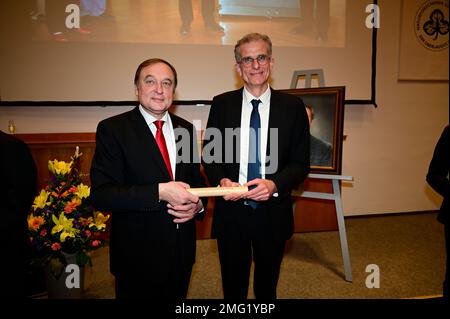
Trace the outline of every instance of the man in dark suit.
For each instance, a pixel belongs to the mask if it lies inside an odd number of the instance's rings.
[[[438,221],[444,224],[446,251],[446,268],[445,279],[443,285],[443,295],[445,299],[449,299],[450,271],[450,193],[450,182],[449,178],[450,170],[450,143],[449,126],[447,125],[444,129],[436,145],[426,178],[427,181],[431,187],[443,197],[443,201],[438,216]]]
[[[275,299],[278,279],[286,241],[293,235],[293,214],[291,196],[291,190],[303,182],[309,171],[309,126],[304,104],[300,98],[272,90],[268,83],[273,64],[271,39],[265,35],[252,33],[239,40],[235,47],[236,70],[244,82],[244,87],[238,90],[224,93],[214,97],[210,111],[205,137],[202,161],[211,184],[226,187],[243,185],[249,187],[249,192],[242,194],[230,194],[218,199],[215,204],[212,232],[212,237],[217,238],[221,267],[224,298],[243,299],[247,298],[252,256],[254,263],[254,291],[256,298],[267,299]],[[217,128],[224,137],[230,129],[238,132],[231,142],[227,137],[221,144],[213,136]]]
[[[1,209],[0,238],[2,245],[2,251],[3,257],[0,266],[0,273],[2,276],[0,296],[4,298],[23,298],[27,296],[26,280],[28,275],[28,265],[30,261],[30,249],[27,222],[27,216],[36,193],[37,181],[37,173],[36,166],[28,146],[22,141],[12,136],[0,131],[0,201],[2,205]]]
[[[216,7],[216,0],[201,0],[201,11],[203,19],[205,24],[205,28],[214,31],[218,31],[222,32],[225,30],[215,21]],[[193,20],[194,16],[193,11],[192,0],[179,0],[178,3],[179,7],[179,11],[182,23],[180,30],[181,34],[185,35],[189,33],[191,29],[191,24]]]
[[[92,194],[93,204],[97,210],[112,211],[112,222],[110,238],[110,267],[116,281],[116,297],[120,299],[125,298],[186,298],[192,269],[195,259],[196,241],[195,218],[199,218],[206,204],[190,193],[186,189],[190,187],[199,187],[203,186],[196,144],[195,129],[192,124],[168,112],[177,83],[177,73],[172,65],[161,59],[149,59],[140,64],[135,75],[135,92],[141,105],[130,111],[101,121],[97,127],[96,148],[91,168]]]
[[[310,166],[332,166],[332,145],[317,137],[311,134],[310,139]],[[311,128],[314,118],[314,111],[312,105],[306,105],[306,109],[309,121],[309,124]]]
[[[318,41],[326,41],[328,36],[328,31],[330,23],[330,0],[299,0],[300,16],[300,24],[293,28],[291,32],[297,34],[302,34],[311,36],[315,37]]]

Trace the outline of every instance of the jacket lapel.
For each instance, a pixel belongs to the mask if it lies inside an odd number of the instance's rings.
[[[278,134],[280,133],[279,129],[282,125],[280,116],[280,112],[279,108],[277,111],[277,106],[280,105],[280,98],[276,91],[271,88],[270,110],[269,113],[268,131],[266,152],[266,156],[267,158],[270,154],[270,133],[271,129],[278,129]],[[266,166],[270,165],[266,162]]]
[[[176,159],[175,177],[175,181],[180,180],[181,171],[184,165],[180,165],[179,154],[177,147],[177,142],[178,144],[182,136],[180,135],[176,135],[175,133],[175,139]],[[175,130],[182,127],[179,122],[177,117],[172,114],[169,111],[168,115],[170,116],[172,124],[173,129]]]
[[[229,104],[224,106],[230,111],[226,111],[227,118],[225,123],[227,127],[233,129],[238,128],[240,129],[242,124],[241,121],[242,112],[243,94],[243,88],[235,91],[235,94],[232,95],[228,102]],[[239,169],[240,165],[239,160],[233,161],[231,179],[237,181],[239,180]],[[239,134],[237,134],[235,141],[236,141],[233,145],[233,157],[236,157],[239,149],[241,136],[239,129]],[[225,141],[223,147],[224,156],[226,151],[225,146]]]
[[[231,128],[240,128],[241,126],[241,121],[243,94],[243,88],[234,92],[237,94],[234,94],[230,100],[230,105],[227,105],[227,108],[231,111],[227,113],[231,116],[227,122]]]
[[[139,140],[143,141],[143,145],[142,152],[148,160],[145,161],[146,163],[153,162],[157,165],[158,171],[169,181],[171,178],[164,161],[155,138],[145,120],[139,110],[137,106],[132,114],[132,119],[135,121],[138,132],[138,136]]]

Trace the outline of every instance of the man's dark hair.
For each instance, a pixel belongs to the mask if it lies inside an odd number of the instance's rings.
[[[135,74],[134,81],[134,83],[137,87],[139,80],[139,79],[142,69],[148,66],[159,63],[163,63],[167,65],[172,70],[174,77],[174,91],[177,86],[177,73],[174,67],[168,62],[162,59],[158,58],[151,58],[153,59],[148,59],[142,62],[138,67]]]

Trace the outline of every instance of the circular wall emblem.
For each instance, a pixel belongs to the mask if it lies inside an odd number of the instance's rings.
[[[428,0],[423,3],[416,14],[414,25],[415,33],[418,40],[425,48],[435,51],[440,51],[448,48],[449,40],[449,0]]]

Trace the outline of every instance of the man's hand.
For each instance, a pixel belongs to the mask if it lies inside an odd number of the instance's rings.
[[[222,187],[234,187],[241,186],[240,184],[236,182],[232,182],[231,180],[227,178],[223,178],[222,180],[221,178],[220,185]],[[235,201],[239,200],[243,198],[243,194],[241,193],[237,193],[233,194],[234,193],[223,196],[223,199],[227,201]]]
[[[159,199],[168,202],[171,206],[176,206],[188,204],[197,204],[199,201],[199,197],[188,192],[186,189],[191,187],[187,184],[182,182],[177,182],[173,181],[166,183],[161,183],[158,185],[159,193]]]
[[[190,220],[195,217],[195,215],[199,212],[204,208],[202,203],[203,202],[199,200],[197,203],[190,203],[182,205],[176,205],[174,206],[170,204],[167,205],[168,209],[168,213],[176,217],[173,221],[175,223],[184,223]]]
[[[244,184],[244,186],[248,186],[257,185],[255,188],[245,193],[243,198],[248,199],[250,199],[256,201],[266,201],[277,191],[275,183],[271,180],[263,179],[258,178]]]

